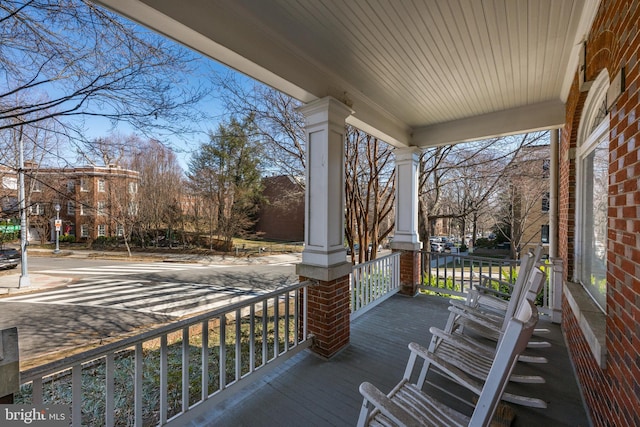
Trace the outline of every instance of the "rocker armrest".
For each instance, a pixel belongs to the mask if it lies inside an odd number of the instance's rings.
[[[510,298],[512,294],[508,293],[507,293],[488,287],[478,284],[476,284],[475,287],[478,291],[481,294],[485,294],[483,295],[487,296],[491,295],[503,298]]]
[[[448,333],[436,327],[431,327],[429,330],[432,335],[437,337],[450,343],[456,347],[477,354],[481,357],[485,357],[492,360],[495,356],[495,349],[491,350],[485,346],[475,344],[462,336],[458,334],[454,334]]]
[[[454,313],[459,316],[469,320],[477,324],[486,328],[495,330],[498,332],[500,332],[502,328],[502,323],[496,321],[485,316],[475,313],[453,306],[449,306],[448,308],[450,312]]]
[[[400,426],[416,426],[420,423],[404,409],[393,401],[373,385],[368,382],[364,382],[359,386],[359,390],[362,396],[384,415]]]
[[[437,355],[430,352],[425,347],[413,342],[409,344],[409,348],[411,351],[438,368],[452,378],[461,385],[478,395],[480,395],[483,385],[460,369],[452,364],[444,360]]]
[[[490,286],[488,286],[487,282],[495,282],[503,286],[508,287],[511,291],[513,288],[513,283],[497,278],[483,274],[480,276],[481,280],[479,284],[475,285],[478,290],[482,289],[491,292],[505,294],[504,292],[498,291],[494,289]],[[507,293],[506,295],[508,296],[511,294]]]
[[[498,314],[483,310],[470,306],[465,305],[465,304],[455,300],[450,300],[450,307],[455,307],[456,310],[463,311],[468,314],[478,316],[490,322],[494,322],[501,327],[505,317]],[[466,314],[462,316],[467,317]],[[458,314],[458,311],[455,312]]]

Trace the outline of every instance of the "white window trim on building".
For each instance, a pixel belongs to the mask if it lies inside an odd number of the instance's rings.
[[[75,203],[72,201],[68,201],[67,204],[67,214],[70,215],[75,215]]]
[[[89,237],[89,228],[88,224],[82,224],[81,227],[81,237]]]
[[[44,207],[39,203],[35,203],[29,206],[29,214],[34,216],[43,215],[44,213]]]
[[[105,237],[106,235],[106,225],[104,224],[99,224],[97,227],[97,236],[100,237]]]
[[[105,192],[106,190],[106,183],[104,179],[99,179],[98,182],[98,192]]]
[[[603,139],[609,137],[609,119],[607,113],[603,122],[596,126],[604,100],[609,87],[609,77],[605,68],[591,85],[584,105],[577,136],[577,148],[575,153],[576,177],[575,239],[573,280],[565,284],[564,295],[569,306],[575,317],[580,320],[577,324],[584,335],[595,361],[601,369],[606,369],[607,363],[607,354],[606,337],[607,333],[605,307],[600,306],[592,295],[590,289],[582,282],[581,277],[584,270],[583,261],[585,256],[584,251],[585,231],[586,233],[584,205],[586,201],[584,183],[586,172],[584,168],[583,161]]]
[[[591,278],[582,277],[587,267],[587,262],[594,254],[585,245],[592,240],[586,233],[594,233],[593,227],[586,226],[587,223],[592,224],[592,219],[588,216],[592,208],[589,198],[593,198],[593,189],[589,190],[593,178],[592,171],[586,170],[585,161],[601,143],[608,143],[609,135],[609,117],[608,113],[602,116],[601,109],[606,100],[606,96],[609,85],[609,77],[607,71],[603,70],[591,87],[583,108],[584,113],[579,126],[576,154],[577,185],[576,198],[576,242],[575,253],[576,267],[574,273],[576,282],[581,283],[597,305],[604,313],[606,309],[606,286],[602,293],[598,291],[597,286],[591,286]],[[605,259],[606,263],[606,254],[607,244],[605,231],[604,242],[599,243],[604,245]],[[601,120],[600,124],[595,122]]]
[[[105,215],[106,213],[106,202],[104,201],[98,201],[97,204],[97,215]]]

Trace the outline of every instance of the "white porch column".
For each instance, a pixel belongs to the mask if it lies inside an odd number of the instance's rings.
[[[395,231],[391,245],[393,249],[419,251],[421,248],[421,243],[419,239],[418,224],[418,202],[419,168],[420,149],[413,147],[396,149],[396,208]]]
[[[421,279],[421,244],[419,239],[418,220],[418,202],[419,168],[420,149],[413,147],[408,148],[396,149],[396,211],[394,236],[391,243],[392,250],[401,253],[400,260],[400,293],[409,296],[415,296],[418,292]]]
[[[308,104],[300,109],[306,119],[307,148],[306,153],[306,178],[305,247],[302,254],[302,263],[298,265],[298,274],[305,277],[321,280],[332,280],[350,273],[351,265],[346,260],[346,251],[344,247],[344,183],[345,179],[344,164],[345,120],[353,112],[346,105],[331,97],[326,97]]]

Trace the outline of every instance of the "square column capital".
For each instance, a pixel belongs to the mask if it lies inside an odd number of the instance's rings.
[[[417,147],[407,147],[405,148],[396,148],[395,151],[396,164],[410,162],[414,162],[418,164],[422,150]]]
[[[305,122],[307,127],[325,123],[339,123],[344,126],[346,118],[354,112],[346,105],[334,98],[329,96],[311,102],[299,108],[299,110],[305,117]]]

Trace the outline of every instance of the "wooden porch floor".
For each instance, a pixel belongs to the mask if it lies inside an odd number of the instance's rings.
[[[190,426],[351,426],[356,425],[362,400],[358,388],[361,382],[370,381],[386,394],[402,377],[409,353],[407,344],[412,341],[427,345],[430,339],[429,326],[444,327],[448,313],[448,299],[422,295],[415,298],[395,296],[352,322],[350,345],[330,360],[321,359],[307,350],[288,361],[266,377],[235,396],[207,411],[204,415],[191,422]],[[551,348],[535,350],[532,354],[543,354],[549,359],[549,363],[535,366],[534,372],[545,377],[547,384],[526,385],[527,395],[544,399],[548,402],[548,409],[532,409],[511,405],[517,414],[512,426],[590,426],[559,326],[542,319],[539,327],[549,327],[552,332],[543,338],[552,344]],[[510,385],[509,391],[517,391]]]

